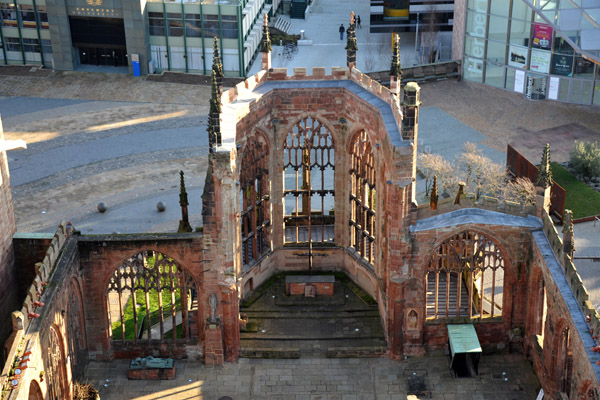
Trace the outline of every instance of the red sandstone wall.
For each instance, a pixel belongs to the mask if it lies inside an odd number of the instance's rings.
[[[27,291],[31,285],[36,275],[35,264],[43,261],[47,250],[51,243],[52,239],[52,235],[48,238],[26,238],[23,234],[13,240],[15,260],[15,268],[18,272],[19,290],[19,301],[22,301]]]
[[[525,341],[527,353],[532,361],[534,368],[548,398],[553,399],[559,399],[559,393],[565,389],[565,375],[570,375],[570,392],[566,394],[571,399],[597,399],[600,391],[591,363],[586,353],[588,349],[584,346],[582,339],[574,325],[567,307],[543,259],[538,247],[534,245],[532,251],[532,263],[528,279],[530,289],[527,294],[526,302],[527,320],[525,335]],[[542,305],[538,297],[538,291],[541,280],[545,286],[547,308],[544,331],[540,330]],[[569,332],[570,342],[568,350],[570,360],[565,363],[565,348],[562,336],[567,328]],[[573,371],[568,373],[569,363]]]
[[[516,227],[471,225],[419,232],[413,236],[414,240],[410,271],[407,282],[403,284],[405,313],[414,309],[418,315],[418,324],[421,335],[408,335],[404,343],[404,352],[410,354],[419,354],[423,348],[430,350],[443,350],[447,344],[448,337],[445,320],[425,320],[426,288],[426,275],[431,255],[444,240],[465,230],[480,232],[495,241],[496,245],[501,251],[505,262],[504,277],[503,308],[501,319],[474,321],[475,328],[484,351],[501,351],[505,349],[519,352],[523,352],[522,337],[511,333],[516,328],[520,329],[524,327],[527,310],[527,274],[525,268],[525,261],[531,241],[530,235],[527,230]]]
[[[202,352],[201,347],[193,348],[203,340],[204,318],[211,313],[208,304],[208,295],[212,291],[207,275],[203,271],[202,244],[202,236],[190,234],[175,234],[171,235],[132,235],[130,239],[120,237],[100,236],[81,238],[78,245],[81,258],[81,265],[85,298],[86,329],[90,358],[108,360],[115,358],[132,358],[149,355],[158,356],[166,356],[178,358],[199,357]],[[198,284],[198,330],[194,339],[178,341],[174,344],[170,341],[149,345],[143,339],[137,343],[128,343],[112,342],[109,333],[107,307],[107,288],[110,277],[119,266],[128,258],[145,250],[158,251],[172,258],[182,267],[191,272]]]
[[[18,300],[18,285],[15,268],[14,259],[14,252],[12,243],[12,239],[16,229],[12,200],[11,189],[7,159],[5,152],[0,152],[0,294],[0,365],[3,365],[6,356],[4,353],[4,344],[11,332],[11,312],[20,308]],[[4,139],[2,127],[0,122],[0,140]]]

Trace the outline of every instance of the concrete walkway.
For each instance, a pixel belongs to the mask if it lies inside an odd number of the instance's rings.
[[[186,360],[176,361],[176,379],[169,381],[131,381],[126,378],[129,360],[119,360],[108,363],[94,361],[89,364],[86,376],[92,384],[99,388],[101,399],[120,400],[173,400],[177,399],[216,400],[228,395],[235,400],[381,400],[430,398],[436,400],[534,400],[540,387],[528,362],[520,355],[482,356],[479,366],[479,376],[472,378],[454,378],[449,366],[448,356],[413,358],[398,362],[386,358],[364,359],[304,359],[288,360],[240,359],[238,363],[230,363],[217,367],[208,367],[196,361]],[[409,379],[423,382],[432,396],[409,396]]]

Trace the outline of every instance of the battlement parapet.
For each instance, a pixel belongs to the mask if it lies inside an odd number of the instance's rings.
[[[461,209],[468,208],[476,208],[489,210],[522,217],[533,216],[537,215],[535,205],[529,205],[500,199],[488,196],[482,196],[478,201],[474,193],[468,193],[460,197],[460,203],[455,205],[455,199],[450,197],[439,201],[436,209],[431,211],[429,203],[419,204],[417,208],[417,220],[423,219]]]

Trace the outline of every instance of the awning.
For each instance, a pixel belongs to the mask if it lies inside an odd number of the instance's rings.
[[[458,364],[467,361],[467,364],[472,365],[477,373],[479,357],[482,351],[474,326],[470,324],[450,324],[447,325],[451,357],[451,367],[456,371],[463,368],[463,366]],[[459,358],[462,361],[455,363]]]

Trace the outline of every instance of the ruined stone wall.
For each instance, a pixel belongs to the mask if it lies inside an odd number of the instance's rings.
[[[36,269],[35,264],[42,261],[46,254],[47,250],[51,243],[53,236],[52,234],[44,234],[45,237],[40,237],[40,234],[32,234],[18,233],[13,240],[15,259],[15,268],[18,272],[17,276],[19,283],[19,300],[22,301],[24,297],[36,276]]]
[[[6,356],[3,344],[11,333],[11,312],[18,309],[18,284],[14,260],[14,253],[12,241],[16,229],[15,218],[13,209],[11,189],[6,152],[0,152],[0,293],[3,293],[0,297],[0,366],[4,363]],[[2,125],[0,120],[0,141],[4,140]]]
[[[527,307],[527,277],[525,263],[531,241],[529,229],[507,226],[470,225],[452,227],[419,232],[413,235],[413,244],[410,273],[405,277],[406,282],[401,285],[406,300],[402,311],[405,316],[413,310],[417,313],[418,323],[411,331],[407,326],[403,326],[404,354],[422,354],[422,350],[442,350],[447,346],[448,336],[446,325],[448,321],[456,323],[469,322],[466,318],[439,319],[426,320],[425,308],[426,302],[426,276],[432,255],[443,241],[463,231],[477,232],[491,238],[500,250],[504,260],[504,275],[502,307],[502,316],[491,319],[472,320],[484,352],[508,350],[522,352],[523,348],[520,330],[525,326]],[[515,333],[516,327],[520,332]]]
[[[585,399],[599,398],[600,386],[596,377],[595,356],[590,357],[590,338],[596,336],[595,332],[585,330],[583,338],[577,327],[565,300],[561,294],[558,286],[544,261],[544,257],[537,246],[532,247],[529,285],[530,289],[526,298],[528,317],[525,333],[526,349],[542,386],[550,399],[560,399],[560,392],[567,392],[568,398]],[[546,314],[542,315],[544,306],[540,300],[540,290],[545,290]],[[567,335],[569,340],[564,341]]]
[[[44,398],[72,399],[72,385],[75,380],[80,379],[87,363],[87,347],[85,339],[85,316],[82,307],[73,307],[74,304],[83,304],[82,284],[75,236],[69,236],[69,230],[61,223],[42,261],[36,264],[36,274],[21,310],[13,313],[12,325],[13,329],[13,338],[10,357],[3,370],[0,382],[4,389],[11,389],[2,393],[14,399],[28,399],[30,387],[38,386]],[[14,380],[16,368],[22,369],[16,387],[9,383]]]
[[[203,267],[203,248],[202,234],[141,235],[105,235],[80,237],[78,244],[80,256],[80,267],[83,279],[82,290],[85,295],[86,333],[90,359],[109,360],[116,358],[132,358],[149,355],[182,358],[201,358],[202,352],[201,342],[203,338],[204,317],[211,314],[208,305],[209,284],[205,278]],[[192,333],[192,338],[175,341],[166,340],[162,343],[158,341],[137,340],[137,343],[132,342],[113,341],[110,336],[108,314],[108,282],[115,270],[122,265],[124,261],[137,254],[147,250],[159,252],[173,259],[178,265],[191,273],[198,285],[198,331]]]

